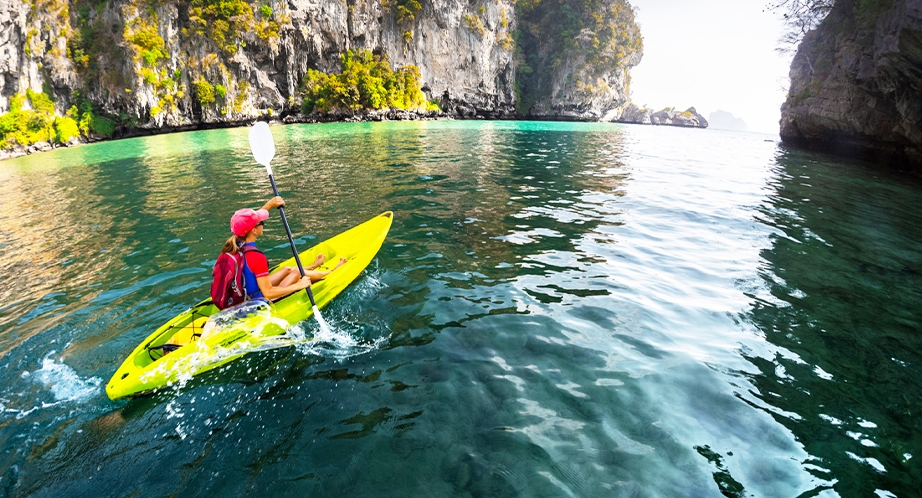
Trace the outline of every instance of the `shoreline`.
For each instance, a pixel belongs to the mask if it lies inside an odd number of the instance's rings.
[[[196,131],[233,128],[249,126],[258,121],[263,120],[273,125],[280,124],[314,124],[340,122],[424,121],[429,120],[451,120],[457,118],[447,113],[436,111],[423,112],[390,109],[386,110],[358,111],[353,112],[343,111],[320,114],[314,113],[307,115],[296,113],[273,116],[265,115],[225,121],[193,123],[146,128],[141,127],[117,129],[110,137],[81,137],[64,144],[49,142],[40,142],[27,146],[18,145],[8,150],[0,150],[0,162],[43,152],[101,142],[132,138]],[[475,117],[470,119],[487,119],[484,117]]]
[[[226,129],[250,126],[259,121],[266,121],[271,125],[344,123],[406,121],[438,121],[442,120],[479,121],[483,120],[514,121],[585,122],[594,122],[624,125],[657,126],[706,129],[701,127],[659,123],[641,123],[622,121],[597,121],[577,119],[557,115],[536,117],[524,117],[506,113],[496,113],[492,112],[463,114],[438,111],[427,111],[421,112],[392,109],[364,111],[335,111],[321,114],[313,113],[306,115],[299,113],[291,113],[274,116],[265,115],[225,121],[194,123],[146,128],[120,128],[110,137],[95,137],[75,139],[65,144],[55,144],[51,142],[41,142],[26,146],[17,146],[8,150],[0,150],[0,162],[50,151],[75,147],[94,143],[141,137],[218,129]]]

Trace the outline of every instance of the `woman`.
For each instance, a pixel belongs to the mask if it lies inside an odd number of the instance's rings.
[[[303,278],[296,267],[285,266],[270,275],[267,258],[261,251],[251,249],[245,252],[243,273],[244,285],[248,299],[264,299],[272,301],[309,287],[312,282],[320,280],[330,273],[330,271],[315,271],[325,260],[325,255],[319,254],[313,263],[304,269],[306,274]],[[260,210],[244,209],[236,211],[229,222],[233,234],[227,241],[222,249],[222,253],[237,253],[246,245],[255,249],[257,238],[263,234],[264,223],[268,218],[270,209],[282,207],[286,204],[281,197],[273,197]],[[341,258],[334,270],[346,262],[346,258]]]

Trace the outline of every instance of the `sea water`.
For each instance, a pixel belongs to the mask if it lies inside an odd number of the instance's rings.
[[[849,160],[788,149],[772,135],[609,124],[445,121],[272,127],[278,151],[272,165],[299,248],[308,247],[387,210],[394,211],[393,227],[378,256],[354,284],[323,310],[330,332],[310,320],[290,329],[287,340],[149,398],[111,402],[102,387],[131,350],[161,324],[208,295],[211,265],[228,233],[228,218],[237,208],[261,206],[272,193],[265,171],[250,158],[246,129],[215,130],[115,141],[54,151],[0,163],[0,492],[0,496],[826,496],[912,496],[922,484],[922,387],[922,184],[906,175]],[[274,213],[258,245],[274,263],[291,256],[284,230]]]

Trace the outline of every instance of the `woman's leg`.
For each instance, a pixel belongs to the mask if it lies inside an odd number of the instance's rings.
[[[285,287],[297,282],[300,278],[298,270],[293,267],[283,267],[278,271],[270,275],[270,280],[273,286],[278,287]]]
[[[341,257],[337,265],[332,270],[328,271],[305,271],[306,275],[310,277],[312,282],[318,281],[329,275],[332,271],[337,269],[341,266],[347,262],[347,259]]]

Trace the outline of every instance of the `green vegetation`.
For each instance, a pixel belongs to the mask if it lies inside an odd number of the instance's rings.
[[[237,83],[237,94],[233,104],[233,108],[234,112],[239,113],[242,111],[242,106],[246,99],[249,88],[249,82],[244,80]]]
[[[67,114],[77,120],[78,127],[82,134],[87,136],[91,133],[104,137],[109,137],[114,133],[116,125],[116,121],[102,115],[96,108],[95,104],[90,100],[85,98],[76,90],[72,96],[76,104],[70,108]],[[128,116],[120,116],[119,120],[121,124],[127,126],[131,125],[131,118]]]
[[[115,122],[99,115],[90,101],[82,98],[77,93],[74,98],[80,103],[71,107],[64,116],[56,115],[54,103],[46,93],[29,91],[14,95],[11,99],[9,112],[0,117],[0,149],[9,150],[17,145],[27,146],[43,142],[66,143],[75,137],[92,133],[106,137],[111,136],[115,129]]]
[[[130,19],[125,26],[122,35],[133,55],[134,63],[140,63],[140,68],[136,70],[136,76],[140,77],[144,84],[149,85],[151,90],[158,99],[158,103],[150,109],[150,115],[155,118],[164,112],[172,112],[177,110],[176,100],[184,98],[185,92],[179,82],[181,78],[181,71],[177,68],[171,71],[167,68],[170,58],[166,50],[166,41],[160,36],[158,27],[160,23],[159,17],[153,8],[147,8],[142,14]]]
[[[482,38],[486,34],[486,30],[479,16],[473,16],[469,14],[465,14],[464,19],[464,23],[466,28],[477,35]]]
[[[497,41],[502,48],[507,51],[511,51],[515,48],[515,44],[514,39],[512,35],[508,33],[498,33],[495,35]]]
[[[245,0],[192,0],[189,12],[189,19],[196,33],[200,35],[207,35],[222,50],[230,54],[235,54],[238,49],[238,41],[239,35],[248,31],[250,26],[254,23],[254,16],[252,8]]]
[[[11,98],[9,112],[0,117],[0,148],[9,149],[17,144],[27,146],[39,142],[51,142],[55,140],[56,134],[54,126],[54,105],[45,94],[36,94],[30,90],[26,93],[19,93]],[[50,103],[51,112],[49,113],[47,108]]]
[[[261,40],[279,39],[280,25],[290,21],[286,15],[275,16],[272,8],[267,5],[263,5],[258,8],[260,19],[256,19],[253,8],[246,0],[192,0],[189,12],[189,19],[195,33],[209,38],[223,51],[231,55],[235,54],[244,43],[241,39],[243,34],[253,30]]]
[[[70,115],[62,117],[57,117],[55,120],[56,141],[59,143],[67,143],[73,138],[80,136],[80,131],[77,122]]]
[[[202,107],[205,107],[215,102],[215,87],[208,82],[201,76],[193,83],[194,89],[194,94],[197,100]]]
[[[422,8],[419,0],[382,0],[382,7],[383,7],[392,11],[398,24],[411,23],[415,18],[415,16]]]
[[[99,12],[107,5],[93,0],[76,0],[73,6],[77,12],[75,25],[63,24],[68,28],[62,29],[61,34],[66,36],[67,40],[66,56],[73,61],[77,69],[86,80],[96,79],[101,73],[109,72],[110,78],[116,74],[105,70],[110,66],[119,65],[124,56],[121,50],[119,37],[121,30],[118,25],[112,25],[105,22]]]
[[[144,24],[133,30],[126,26],[124,35],[124,39],[132,45],[146,66],[151,67],[155,67],[158,60],[168,57],[164,52],[165,42],[158,32],[155,24]]]
[[[302,112],[309,113],[315,110],[325,112],[336,109],[356,110],[392,108],[408,110],[432,109],[433,104],[426,101],[419,84],[420,72],[415,66],[407,66],[393,71],[386,56],[373,55],[369,50],[354,52],[350,50],[341,55],[343,71],[338,74],[327,74],[314,70],[308,70],[302,84]]]
[[[516,54],[516,94],[518,111],[526,115],[539,99],[549,97],[551,90],[550,76],[557,74],[564,64],[582,60],[591,73],[601,75],[621,66],[625,60],[642,49],[642,39],[639,28],[635,22],[633,8],[624,0],[519,0],[516,7],[519,15],[518,28],[514,34]],[[605,89],[596,82],[591,81],[582,86],[585,91]]]

